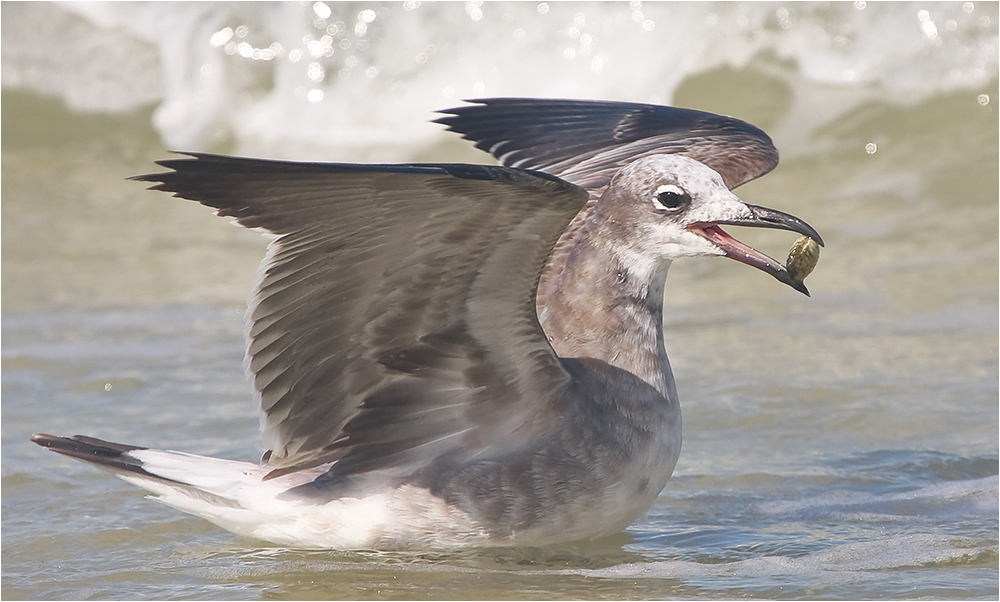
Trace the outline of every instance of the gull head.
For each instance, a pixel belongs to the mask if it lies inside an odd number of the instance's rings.
[[[665,262],[684,257],[703,256],[725,256],[762,270],[802,293],[809,294],[803,283],[790,275],[783,264],[734,239],[721,229],[719,225],[734,225],[788,230],[809,236],[822,246],[822,238],[813,228],[795,216],[771,209],[745,203],[728,189],[719,173],[697,161],[677,154],[661,154],[644,157],[628,164],[615,175],[591,214],[592,229],[599,231],[634,267]]]

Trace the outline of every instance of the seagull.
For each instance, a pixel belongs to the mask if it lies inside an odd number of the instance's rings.
[[[157,163],[170,171],[134,177],[159,190],[215,208],[217,214],[272,236],[248,305],[246,364],[260,408],[261,431],[267,450],[258,464],[113,443],[86,436],[32,435],[37,444],[108,470],[163,502],[240,535],[290,547],[349,550],[541,545],[597,538],[620,532],[650,508],[674,470],[681,448],[681,417],[677,391],[664,346],[662,308],[665,277],[673,259],[721,255],[760,269],[805,295],[809,291],[781,263],[733,239],[720,225],[784,229],[823,242],[816,230],[790,214],[742,202],[730,190],[775,168],[778,154],[767,134],[740,120],[682,108],[621,102],[495,98],[444,111],[437,121],[492,154],[501,164],[363,164],[291,162],[191,153]]]

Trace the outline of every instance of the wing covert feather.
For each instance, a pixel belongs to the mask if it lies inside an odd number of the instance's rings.
[[[469,453],[489,458],[541,435],[558,420],[560,395],[570,380],[540,329],[534,308],[538,278],[558,237],[587,201],[586,191],[551,176],[501,167],[453,165],[364,165],[281,162],[190,153],[190,157],[159,162],[172,171],[134,178],[156,183],[153,187],[210,206],[248,228],[261,228],[277,236],[270,244],[248,310],[248,364],[260,402],[262,432],[271,451],[265,455],[274,475],[334,461],[338,476],[385,467],[417,468],[439,456],[463,461]]]
[[[471,105],[442,111],[446,116],[436,120],[498,159],[502,165],[546,172],[593,192],[603,190],[617,170],[635,160],[651,154],[679,153],[700,161],[720,173],[730,189],[766,173],[778,164],[778,154],[769,137],[760,129],[737,119],[694,110],[659,105],[606,101],[505,98],[470,100]]]

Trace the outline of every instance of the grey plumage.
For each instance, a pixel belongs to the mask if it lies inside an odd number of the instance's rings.
[[[260,403],[262,433],[269,448],[260,471],[206,462],[204,470],[236,481],[204,497],[234,510],[256,507],[255,487],[282,502],[322,505],[389,492],[388,508],[404,526],[381,525],[373,539],[345,539],[299,526],[272,541],[321,542],[332,547],[407,545],[416,542],[541,543],[601,535],[622,529],[650,506],[670,476],[680,450],[680,409],[662,335],[662,287],[670,260],[691,255],[727,255],[761,269],[803,292],[781,264],[740,244],[718,228],[718,223],[783,228],[821,239],[809,225],[782,212],[746,205],[727,190],[774,168],[778,154],[764,132],[737,120],[688,110],[627,103],[493,98],[450,111],[440,121],[497,156],[504,166],[440,164],[368,165],[281,162],[193,153],[158,163],[171,171],[136,178],[274,235],[248,308],[248,365]],[[177,478],[188,462],[171,453],[93,441],[114,452],[120,470],[167,481]],[[272,520],[233,512],[223,520],[184,499],[171,502],[172,488],[163,500],[240,532],[259,533],[248,522]],[[80,443],[44,435],[36,442],[76,457]]]

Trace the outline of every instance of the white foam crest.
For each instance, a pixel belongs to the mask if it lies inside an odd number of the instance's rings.
[[[597,98],[669,103],[677,86],[689,76],[725,65],[740,68],[762,55],[780,58],[764,62],[776,77],[851,86],[865,94],[912,102],[946,90],[979,88],[998,74],[997,4],[993,3],[945,3],[924,7],[897,3],[706,4],[446,3],[410,3],[64,3],[4,7],[3,87],[59,95],[73,109],[118,112],[158,102],[154,122],[167,146],[187,150],[202,149],[230,139],[241,152],[266,155],[385,161],[408,159],[439,138],[442,129],[426,123],[434,110],[456,105],[463,98],[504,95]],[[799,98],[800,103],[818,102],[817,98]]]
[[[983,478],[936,483],[910,491],[878,494],[862,492],[840,491],[809,498],[761,502],[754,505],[751,510],[762,514],[806,516],[836,516],[841,519],[850,518],[861,519],[876,515],[883,521],[893,514],[903,520],[916,516],[942,517],[976,515],[997,516],[1000,492],[1000,478],[993,476]]]
[[[564,575],[624,580],[665,579],[696,584],[703,589],[710,589],[714,583],[721,589],[732,589],[737,582],[741,588],[770,587],[777,583],[782,587],[793,587],[796,579],[808,583],[809,591],[845,584],[876,584],[882,589],[891,569],[926,568],[931,565],[948,566],[980,561],[997,553],[997,547],[967,538],[928,534],[914,534],[899,537],[842,544],[801,556],[765,556],[730,562],[710,563],[676,560],[629,563],[594,569],[579,568],[552,570],[519,570],[514,573],[520,577],[538,575],[549,576]],[[248,575],[258,576],[299,572],[327,573],[341,571],[378,571],[468,574],[512,574],[508,570],[478,568],[449,563],[399,562],[402,553],[366,553],[365,562],[338,562],[316,557],[290,561],[280,560],[289,549],[257,550],[252,555],[268,558],[266,563],[229,568],[212,567],[211,574],[216,578],[232,579]]]
[[[967,561],[985,554],[996,554],[996,546],[986,546],[967,538],[927,534],[914,534],[901,537],[841,544],[799,557],[767,556],[732,562],[708,564],[685,561],[668,561],[624,564],[600,569],[571,569],[554,573],[610,578],[661,578],[678,579],[733,578],[752,579],[758,577],[807,576],[813,586],[828,586],[832,584],[884,580],[885,574],[876,571]]]

